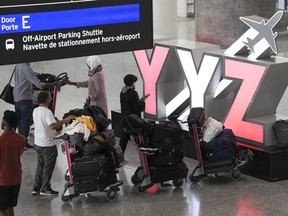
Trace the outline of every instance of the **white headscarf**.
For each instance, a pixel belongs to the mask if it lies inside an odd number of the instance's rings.
[[[90,68],[90,70],[94,70],[97,69],[98,66],[102,64],[101,60],[100,59],[97,55],[93,56],[90,56],[88,57],[86,62],[87,64]]]

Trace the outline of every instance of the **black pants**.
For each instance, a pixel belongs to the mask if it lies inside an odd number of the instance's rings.
[[[122,133],[119,144],[122,150],[122,151],[124,155],[127,145],[127,144],[130,139],[130,134],[128,133],[123,129],[122,128]]]
[[[33,190],[38,191],[42,190],[43,191],[50,190],[51,188],[50,179],[51,181],[53,171],[55,167],[56,161],[58,154],[57,148],[56,146],[46,147],[42,147],[35,145],[35,148],[37,152],[38,162],[37,161],[37,166],[35,174],[35,179],[33,187]]]

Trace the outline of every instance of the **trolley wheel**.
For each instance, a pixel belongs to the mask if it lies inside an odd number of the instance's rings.
[[[240,179],[241,175],[241,173],[239,169],[233,169],[231,173],[232,179],[236,181]]]
[[[67,174],[69,174],[69,170],[68,169],[65,173],[64,178],[66,181],[70,181],[70,176]]]
[[[118,197],[117,191],[113,190],[109,190],[108,192],[107,190],[106,197],[108,201],[115,201]]]
[[[72,200],[73,199],[69,196],[62,195],[61,198],[64,203],[70,203]]]
[[[146,188],[139,185],[137,187],[137,192],[142,194],[146,192]]]
[[[136,184],[140,183],[140,179],[134,174],[131,178],[131,180],[132,184],[136,185]]]
[[[192,182],[190,183],[197,184],[200,180],[200,178],[196,177],[191,174],[189,177],[189,180]]]
[[[177,188],[177,187],[181,187],[182,186],[184,182],[183,179],[174,179],[172,182],[173,186]]]

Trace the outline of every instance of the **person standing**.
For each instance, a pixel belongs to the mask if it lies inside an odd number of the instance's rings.
[[[15,72],[14,76],[15,82],[13,93],[15,104],[15,110],[17,114],[19,119],[18,126],[18,132],[26,137],[26,143],[25,148],[27,149],[34,148],[34,146],[29,144],[27,140],[29,135],[33,109],[33,85],[40,89],[45,89],[61,83],[44,83],[39,80],[31,68],[29,63],[22,63],[20,64],[16,64],[15,68]]]
[[[18,199],[22,178],[22,167],[20,158],[23,152],[26,141],[24,136],[16,133],[17,123],[18,120],[16,112],[12,111],[6,110],[2,119],[1,126],[4,132],[0,136],[0,216],[14,216],[14,209],[17,205]]]
[[[50,183],[55,166],[58,154],[55,137],[56,133],[56,129],[60,128],[65,122],[68,122],[72,119],[76,117],[71,115],[60,121],[56,121],[51,110],[49,108],[51,102],[51,98],[49,92],[40,92],[37,97],[37,102],[39,103],[39,107],[35,108],[33,112],[33,119],[35,126],[35,147],[37,154],[37,165],[35,173],[35,182],[34,180],[32,195],[58,195],[58,191],[54,191],[51,187],[51,183]]]
[[[135,114],[141,117],[141,111],[142,113],[145,109],[145,98],[140,99],[138,94],[136,90],[135,89],[135,84],[138,79],[134,74],[129,74],[125,76],[123,80],[125,85],[122,89],[120,93],[120,97],[121,113],[123,117],[131,114]],[[128,133],[122,128],[122,133],[119,144],[121,147],[123,153],[125,153],[126,148],[128,142],[130,138],[130,134]]]
[[[67,84],[76,86],[78,88],[82,87],[87,88],[88,88],[88,96],[86,99],[85,105],[95,105],[103,109],[107,116],[108,116],[108,109],[106,92],[105,79],[103,71],[102,61],[100,59],[97,55],[93,56],[89,56],[87,59],[86,63],[88,67],[88,74],[89,78],[87,81],[79,82],[75,82],[68,80]]]

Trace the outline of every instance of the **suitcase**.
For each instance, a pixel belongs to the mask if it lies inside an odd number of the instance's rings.
[[[73,177],[77,177],[94,176],[98,176],[103,175],[101,174],[107,170],[110,170],[110,166],[109,161],[103,154],[95,154],[97,155],[85,156],[81,158],[75,159],[71,166],[72,170],[72,173]]]
[[[156,153],[153,155],[147,155],[148,162],[150,166],[163,166],[176,164],[180,163],[183,159],[184,157],[184,153],[179,151],[174,151],[176,152],[164,152]]]
[[[78,194],[91,192],[96,191],[102,191],[110,185],[117,183],[117,176],[115,170],[110,170],[110,171],[102,173],[103,174],[99,177],[100,176],[94,176],[76,177],[74,178],[74,182],[75,190]]]
[[[115,146],[111,146],[107,148],[106,148],[100,152],[102,153],[100,154],[105,154],[105,155],[108,159],[110,163],[110,165],[114,168],[119,168],[121,163],[122,162],[123,162],[121,158],[119,158],[118,154],[115,148],[113,147]]]
[[[183,161],[177,164],[164,166],[149,166],[149,168],[150,178],[153,183],[160,183],[171,180],[182,179],[187,177],[188,169],[186,164]]]
[[[154,127],[153,131],[149,136],[149,143],[152,147],[157,148],[161,151],[170,151],[168,152],[175,151],[180,151],[183,145],[183,132],[180,128],[168,126],[167,125],[157,124],[158,125],[154,125]]]

